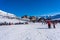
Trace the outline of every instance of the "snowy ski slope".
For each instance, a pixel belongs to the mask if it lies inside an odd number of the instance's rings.
[[[53,27],[50,29],[48,29],[47,24],[35,23],[29,23],[31,24],[21,25],[16,25],[4,26],[0,26],[0,40],[60,40],[60,24],[56,24],[56,29],[53,28]]]

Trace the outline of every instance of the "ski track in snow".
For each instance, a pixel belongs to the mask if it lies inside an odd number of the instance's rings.
[[[43,25],[45,24],[38,23],[33,24],[23,25],[17,25],[5,26],[0,26],[0,40],[60,40],[60,26],[59,28],[60,24],[58,24],[56,25],[56,29],[52,28],[53,29],[48,29],[47,24]]]

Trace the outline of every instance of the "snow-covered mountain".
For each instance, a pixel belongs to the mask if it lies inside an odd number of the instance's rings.
[[[16,15],[15,15],[11,13],[10,13],[0,10],[0,16],[5,16],[12,17],[16,17]]]
[[[53,19],[60,18],[60,14],[58,14],[51,17]]]
[[[40,16],[43,17],[47,19],[49,18],[57,20],[55,19],[59,19],[60,21],[60,13],[55,13],[57,14],[48,15],[44,15]]]
[[[24,21],[25,23],[24,18],[22,21],[20,17],[19,19],[15,14],[10,13],[0,10],[0,22],[15,22],[13,23],[18,22],[23,22]],[[50,18],[54,20],[58,20],[56,19],[60,20],[60,14],[57,13],[53,15],[48,15],[50,16],[47,15],[43,16],[45,15],[40,16],[40,17],[44,17],[46,19]],[[39,17],[38,17],[38,18],[39,18]]]
[[[3,22],[12,23],[16,23],[23,22],[21,23],[25,22],[27,21],[19,20],[21,18],[17,19],[19,18],[15,15],[11,13],[10,13],[0,10],[0,23]]]
[[[14,22],[18,20],[16,19],[10,19],[8,18],[16,17],[16,15],[15,15],[11,13],[10,13],[0,10],[0,22],[13,22],[14,20]]]

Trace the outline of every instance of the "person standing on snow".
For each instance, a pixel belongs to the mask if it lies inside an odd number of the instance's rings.
[[[47,23],[48,24],[48,28],[51,28],[51,21],[48,20]]]
[[[55,28],[55,22],[53,20],[53,28]]]

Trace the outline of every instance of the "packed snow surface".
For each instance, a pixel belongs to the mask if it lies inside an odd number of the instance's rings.
[[[56,28],[54,30],[53,25],[51,29],[48,29],[47,24],[37,23],[29,23],[31,24],[26,24],[22,25],[24,24],[20,25],[16,25],[4,26],[0,26],[0,40],[60,40],[60,24],[56,24]]]

